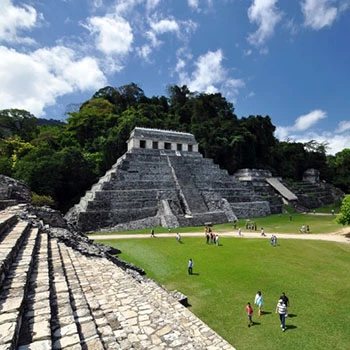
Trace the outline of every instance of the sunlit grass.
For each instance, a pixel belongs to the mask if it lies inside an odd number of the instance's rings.
[[[188,296],[192,311],[238,349],[348,349],[348,327],[350,319],[350,308],[346,298],[350,285],[349,273],[350,269],[350,245],[346,244],[318,241],[281,240],[278,247],[270,247],[268,239],[220,238],[222,246],[207,245],[204,238],[187,237],[182,234],[183,244],[179,244],[175,238],[166,238],[121,240],[102,242],[119,248],[122,252],[119,257],[145,269],[148,277],[153,278],[170,290],[176,289]],[[255,326],[248,328],[244,309],[247,302],[253,302],[256,291],[261,290],[265,299],[264,315],[258,320],[256,309],[254,316]],[[291,300],[290,316],[287,320],[287,332],[281,333],[278,318],[274,312],[278,297],[284,290]],[[194,260],[194,276],[187,275],[187,262],[190,257]],[[274,225],[279,222],[276,217]]]

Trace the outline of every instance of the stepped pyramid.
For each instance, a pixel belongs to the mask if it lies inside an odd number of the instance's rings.
[[[197,226],[210,222],[214,224],[234,221],[238,218],[257,217],[267,216],[271,213],[269,203],[254,192],[253,186],[241,184],[235,177],[229,175],[227,171],[219,168],[212,160],[204,158],[198,151],[198,144],[192,134],[180,132],[136,127],[132,132],[128,141],[128,150],[99,181],[85,195],[66,215],[66,219],[81,231],[85,232],[101,230],[114,231],[159,226],[170,228],[182,226]]]

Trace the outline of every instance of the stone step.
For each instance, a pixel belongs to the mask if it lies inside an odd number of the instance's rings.
[[[1,238],[3,234],[9,230],[9,228],[13,226],[18,220],[16,215],[14,214],[2,212],[0,214],[0,241],[1,243]]]
[[[155,199],[150,200],[148,199],[135,199],[137,200],[129,201],[116,200],[114,201],[99,200],[89,201],[86,211],[103,210],[114,210],[131,208],[136,209],[141,209],[144,207],[153,207],[157,208],[159,202]]]
[[[95,199],[98,200],[103,200],[107,201],[112,200],[127,200],[132,201],[141,199],[142,200],[147,200],[147,199],[151,200],[157,198],[157,191],[153,189],[149,190],[135,190],[131,191],[119,190],[99,191],[95,193]]]
[[[54,239],[49,239],[49,266],[51,277],[51,322],[52,344],[52,349],[60,349],[69,348],[80,349],[80,340],[78,327],[75,321],[74,314],[71,304],[69,286],[66,279],[65,272],[60,253],[58,242]]]
[[[133,180],[121,181],[114,181],[107,184],[107,183],[103,186],[103,190],[126,190],[130,191],[137,190],[165,190],[170,189],[175,187],[175,184],[172,178],[163,178],[161,174],[159,177],[154,177],[150,180],[139,180],[131,181]]]
[[[2,240],[0,243],[0,288],[4,280],[9,269],[14,261],[17,254],[21,247],[22,243],[26,237],[30,229],[30,225],[26,221],[20,220],[13,226],[5,232],[2,236]]]
[[[19,250],[2,284],[0,294],[0,346],[7,346],[11,348],[17,344],[19,334],[24,312],[24,308],[26,300],[29,283],[29,278],[33,265],[34,254],[38,236],[38,229],[33,227],[23,241]]]
[[[71,304],[75,322],[79,333],[80,345],[85,349],[103,349],[103,333],[100,332],[95,321],[94,312],[100,316],[100,307],[94,295],[90,298],[91,292],[89,284],[84,278],[83,272],[85,267],[76,262],[74,251],[62,243],[58,244],[62,261],[69,290]],[[116,343],[116,340],[112,332],[113,342]],[[91,304],[89,303],[88,299],[90,299]]]
[[[35,347],[39,349],[52,349],[52,344],[50,322],[51,318],[50,295],[50,283],[48,245],[48,235],[44,232],[40,232],[38,239],[38,248],[36,252],[27,295],[26,298],[26,303],[23,320],[18,343],[18,349],[21,350],[31,349]]]

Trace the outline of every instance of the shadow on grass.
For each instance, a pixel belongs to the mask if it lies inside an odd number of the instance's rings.
[[[272,312],[266,311],[261,311],[261,315],[267,315],[272,314]]]
[[[286,318],[293,318],[298,316],[295,314],[288,314],[288,317]]]
[[[254,320],[252,327],[255,326],[259,326],[262,324],[259,322],[255,322]]]
[[[295,329],[298,327],[294,325],[288,325],[290,324],[286,325],[286,331]]]
[[[193,273],[189,275],[195,276],[199,276],[201,274],[193,272]]]

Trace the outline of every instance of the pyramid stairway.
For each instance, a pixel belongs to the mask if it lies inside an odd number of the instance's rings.
[[[11,211],[0,211],[0,350],[17,349],[21,350],[32,349],[210,349],[232,349],[234,348],[194,315],[158,284],[149,279],[135,278],[108,259],[81,253],[53,236],[49,227],[34,227],[33,222],[17,217],[16,212],[12,207]]]

